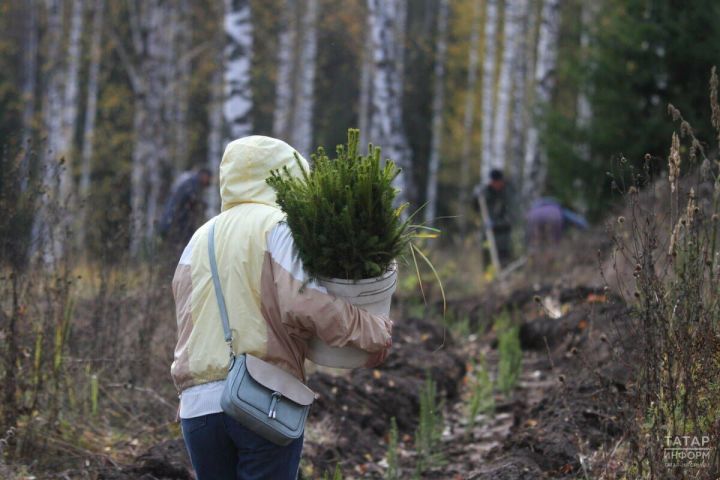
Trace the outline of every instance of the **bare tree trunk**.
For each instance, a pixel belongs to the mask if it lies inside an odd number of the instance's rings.
[[[226,44],[224,50],[225,67],[224,80],[225,84],[224,113],[224,118],[228,127],[230,139],[235,139],[249,135],[252,130],[252,124],[250,116],[252,107],[251,74],[251,65],[253,42],[253,33],[251,19],[251,9],[249,0],[225,0],[225,10],[224,27],[226,35]]]
[[[531,46],[534,47],[535,36],[536,8],[530,3],[523,20],[523,26],[519,38],[518,54],[513,69],[513,110],[511,122],[510,156],[511,160],[509,167],[516,179],[519,189],[522,182],[522,175],[526,134],[529,122],[527,93],[530,78],[529,74],[533,64],[533,58]]]
[[[278,57],[278,69],[276,85],[276,95],[273,124],[273,133],[276,137],[288,140],[290,139],[293,99],[293,81],[296,59],[295,51],[297,47],[298,29],[296,18],[298,13],[297,0],[285,0],[281,16],[282,25],[279,38]]]
[[[79,190],[79,195],[83,205],[83,212],[80,225],[78,229],[78,247],[83,248],[85,244],[87,224],[88,200],[90,189],[90,183],[97,104],[102,47],[102,35],[105,0],[97,0],[95,7],[92,36],[90,44],[90,62],[88,74],[87,94],[83,132],[83,141],[81,157],[81,170]]]
[[[368,14],[365,43],[362,53],[361,62],[360,97],[358,111],[358,127],[360,131],[359,143],[362,149],[367,147],[369,135],[369,119],[371,107],[370,103],[372,96],[372,79],[374,76],[373,70],[374,66],[372,37],[370,25],[371,18]]]
[[[412,196],[412,170],[404,131],[402,115],[402,99],[399,95],[398,86],[402,84],[402,72],[397,71],[398,66],[397,27],[396,22],[402,9],[400,4],[402,0],[368,0],[368,11],[370,31],[372,42],[374,67],[372,83],[373,83],[370,120],[370,139],[377,145],[383,148],[383,156],[394,160],[404,171],[395,179],[395,187],[399,189],[398,202],[402,203]]]
[[[170,81],[173,86],[173,94],[170,100],[170,106],[169,117],[172,121],[173,132],[172,139],[172,154],[174,170],[186,170],[189,166],[189,137],[187,129],[191,73],[191,33],[190,18],[191,14],[189,0],[179,0],[171,41],[175,53],[176,62],[170,62],[174,67]]]
[[[467,81],[463,125],[463,137],[460,172],[460,193],[458,214],[460,230],[463,235],[467,230],[467,207],[469,202],[470,174],[470,168],[475,110],[477,79],[477,73],[479,57],[481,8],[481,0],[474,0],[473,16],[469,48]]]
[[[33,120],[35,116],[36,102],[36,93],[38,61],[38,38],[39,34],[37,5],[35,0],[28,0],[27,7],[28,14],[25,29],[26,37],[24,43],[23,68],[23,81],[21,93],[23,104],[22,125],[23,133],[22,144],[24,151],[19,171],[21,191],[25,191],[28,183],[30,170],[30,149],[33,136]]]
[[[447,54],[447,32],[449,8],[448,0],[440,0],[437,21],[437,39],[435,59],[432,113],[432,135],[427,190],[427,203],[425,211],[425,224],[433,223],[436,215],[438,182],[438,172],[440,165],[442,142],[444,99],[445,65]]]
[[[219,184],[218,180],[220,163],[222,154],[222,146],[223,136],[222,132],[223,122],[223,74],[222,69],[218,68],[213,75],[211,85],[211,97],[209,109],[209,121],[208,154],[207,164],[212,174],[211,185],[206,191],[207,208],[206,215],[209,219],[220,212],[220,205]]]
[[[302,49],[299,57],[297,78],[299,79],[295,94],[296,103],[293,114],[292,146],[308,159],[312,148],[313,132],[314,91],[317,56],[317,34],[318,0],[306,0],[305,11],[303,15],[301,28],[302,34]]]
[[[513,78],[512,74],[517,68],[518,60],[521,56],[521,40],[528,4],[528,0],[506,0],[503,31],[504,43],[498,83],[498,94],[494,122],[494,132],[492,144],[492,169],[505,169],[508,153],[509,124],[513,94]],[[510,172],[514,175],[517,172]]]
[[[171,63],[175,61],[171,56],[171,31],[168,27],[168,14],[173,6],[159,0],[144,0],[140,2],[128,1],[131,34],[135,56],[140,60],[137,66],[131,61],[120,40],[115,38],[119,53],[129,75],[134,94],[134,138],[131,180],[131,222],[130,251],[132,256],[137,256],[143,243],[150,240],[154,233],[154,224],[158,210],[164,169],[168,167],[168,148],[169,130],[164,118],[167,102],[167,88]]]
[[[590,31],[593,27],[597,6],[590,4],[584,4],[580,3],[581,13],[580,54],[586,64],[590,45]],[[576,126],[584,136],[590,127],[592,116],[592,107],[588,95],[587,86],[581,85],[577,97]],[[589,145],[586,141],[582,141],[578,146],[578,151],[580,158],[584,161],[589,162],[591,158],[591,153]]]
[[[48,189],[33,228],[33,241],[38,243],[34,246],[43,248],[43,257],[46,264],[50,264],[63,255],[64,245],[62,238],[69,230],[70,219],[63,207],[67,204],[72,189],[71,158],[78,106],[78,75],[80,60],[84,1],[75,0],[70,18],[69,37],[65,66],[60,60],[63,56],[59,55],[63,36],[63,6],[61,0],[46,0],[47,12],[48,64],[45,70],[46,86],[46,95],[44,105],[44,122],[47,135],[48,150],[44,156],[44,182]]]
[[[549,103],[554,85],[554,76],[557,56],[558,38],[560,18],[559,0],[545,0],[541,12],[534,79],[535,83],[535,104],[538,110],[544,107]],[[539,131],[536,118],[533,118],[527,136],[525,152],[525,163],[523,171],[523,196],[526,202],[538,196],[544,186],[547,172],[547,154],[540,148],[539,139]],[[538,111],[533,117],[537,117]]]
[[[481,174],[480,179],[481,183],[487,181],[493,160],[492,140],[494,136],[494,126],[493,122],[496,102],[495,87],[496,49],[498,14],[498,0],[486,0],[485,34],[485,44],[483,74],[482,111],[482,137]]]

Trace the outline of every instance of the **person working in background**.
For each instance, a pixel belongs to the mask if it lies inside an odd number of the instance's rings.
[[[512,257],[512,243],[511,236],[512,214],[511,208],[512,196],[511,188],[506,181],[502,171],[498,169],[493,169],[490,173],[490,183],[481,191],[487,206],[489,219],[484,220],[490,222],[496,245],[498,256],[501,263],[505,263]]]
[[[557,243],[561,238],[564,228],[568,226],[574,226],[581,229],[588,229],[588,224],[584,217],[568,209],[562,207],[560,203],[555,199],[550,197],[542,197],[534,201],[531,206],[526,215],[527,233],[527,243],[530,248],[537,248],[543,246]]]
[[[205,190],[210,184],[212,177],[210,170],[203,168],[193,172],[188,172],[180,176],[173,186],[171,194],[165,205],[162,217],[158,226],[158,232],[173,254],[175,262],[180,251],[188,242],[197,228],[204,219],[204,206],[203,195]]]

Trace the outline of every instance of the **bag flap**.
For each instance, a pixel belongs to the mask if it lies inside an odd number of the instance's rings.
[[[314,392],[294,376],[282,369],[246,353],[246,364],[247,370],[254,380],[271,390],[281,393],[285,397],[301,405],[310,405],[314,400],[315,396]]]

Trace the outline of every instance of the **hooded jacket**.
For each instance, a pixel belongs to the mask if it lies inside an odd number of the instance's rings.
[[[304,363],[308,339],[316,337],[335,347],[351,345],[372,353],[384,349],[390,340],[390,323],[388,319],[373,315],[329,294],[323,287],[313,282],[307,283],[307,276],[297,255],[289,228],[283,223],[284,215],[275,202],[275,194],[265,181],[271,170],[287,167],[291,175],[299,176],[302,169],[310,169],[305,159],[294,160],[295,151],[283,141],[263,136],[250,136],[233,141],[227,146],[221,163],[219,176],[222,212],[197,230],[184,250],[173,279],[178,335],[171,372],[178,391],[226,378],[228,363],[228,353],[213,286],[208,255],[208,233],[211,222],[216,222],[215,236],[218,271],[227,307],[235,352],[252,354],[287,371],[304,381]]]

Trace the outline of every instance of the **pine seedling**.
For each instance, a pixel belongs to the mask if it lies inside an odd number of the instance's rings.
[[[415,438],[416,457],[417,459],[415,475],[419,477],[428,467],[442,463],[442,454],[436,451],[441,439],[443,427],[443,421],[440,407],[437,401],[437,387],[432,377],[428,374],[424,385],[420,394],[420,401],[419,422]]]
[[[480,358],[479,362],[473,366],[474,375],[470,399],[468,405],[468,422],[467,431],[470,432],[475,425],[476,419],[479,414],[493,414],[495,409],[494,386],[488,370],[485,364],[484,358]]]
[[[398,453],[398,431],[396,417],[391,417],[391,424],[389,434],[387,456],[387,460],[388,466],[384,478],[387,480],[400,480],[400,475]]]
[[[508,314],[504,312],[496,319],[495,328],[498,340],[498,347],[499,355],[497,385],[500,391],[506,395],[517,385],[520,376],[522,364],[522,353],[519,336],[519,330],[518,326],[512,326]]]

